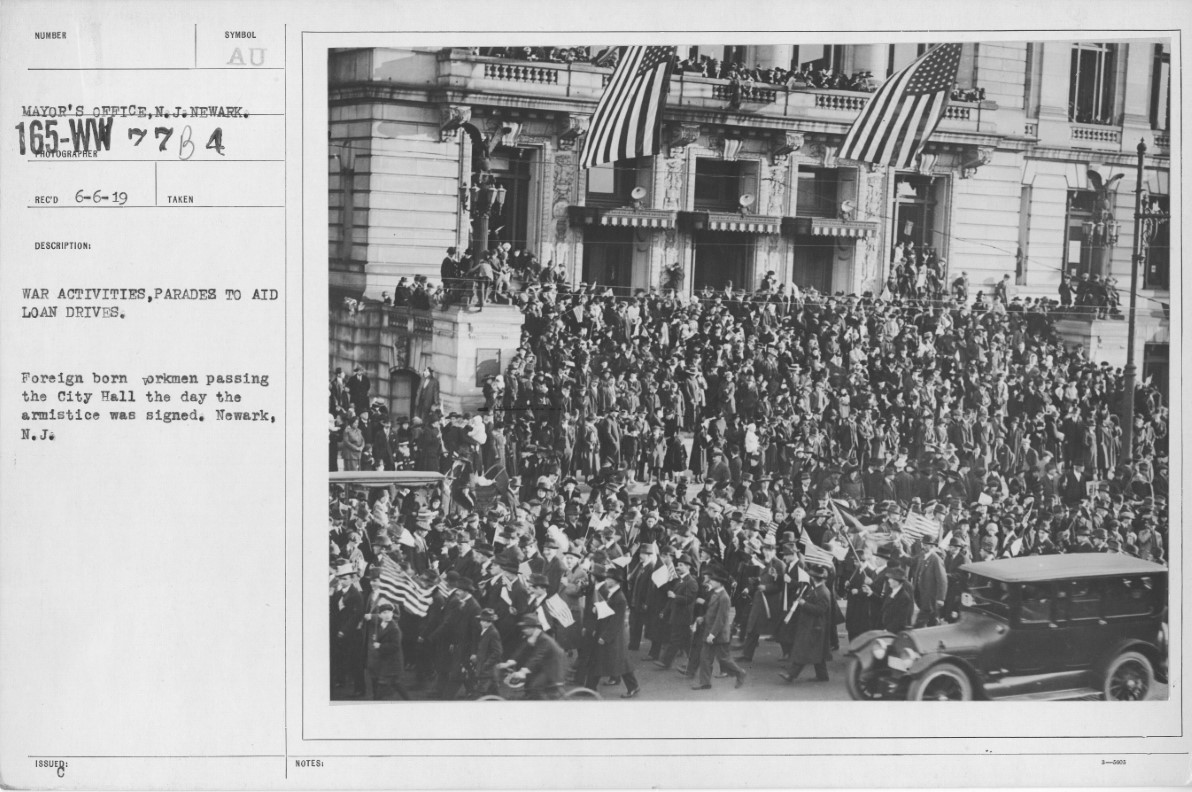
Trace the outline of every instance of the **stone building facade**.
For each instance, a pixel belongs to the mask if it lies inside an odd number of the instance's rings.
[[[898,242],[933,247],[948,263],[948,279],[967,272],[971,293],[986,291],[1009,273],[1012,295],[1057,297],[1061,273],[1097,272],[1115,278],[1125,300],[1132,256],[1136,146],[1147,145],[1143,185],[1155,207],[1170,208],[1170,40],[979,42],[965,44],[957,86],[981,93],[970,101],[954,101],[915,167],[906,171],[841,161],[835,155],[848,127],[869,98],[866,92],[731,82],[687,73],[673,77],[663,118],[664,145],[658,156],[586,171],[577,164],[583,136],[610,70],[592,65],[486,57],[466,48],[333,50],[329,60],[330,284],[332,296],[377,297],[406,276],[437,278],[445,247],[474,245],[478,171],[484,168],[500,191],[500,210],[486,213],[490,243],[506,243],[564,265],[572,276],[626,294],[663,285],[667,266],[678,263],[686,292],[712,285],[754,289],[765,274],[824,292],[881,293]],[[833,68],[848,74],[870,71],[876,84],[920,54],[927,44],[679,47],[680,57],[701,53],[760,66]],[[1139,285],[1137,359],[1165,378],[1171,262],[1165,226],[1154,234]],[[1125,321],[1080,319],[1065,326],[1071,340],[1087,345],[1094,357],[1121,364],[1125,356]],[[1118,187],[1098,205],[1095,187],[1105,184]]]

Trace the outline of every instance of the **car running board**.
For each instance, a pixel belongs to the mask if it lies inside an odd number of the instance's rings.
[[[1082,687],[1060,690],[1025,693],[996,697],[997,701],[1048,701],[1071,700],[1102,700],[1102,693],[1092,688]]]

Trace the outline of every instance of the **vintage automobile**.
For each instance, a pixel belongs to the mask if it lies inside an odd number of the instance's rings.
[[[961,568],[967,577],[956,622],[893,633],[878,630],[864,633],[852,641],[847,652],[847,687],[853,699],[956,701],[980,699],[1050,700],[1092,698],[1125,701],[1144,700],[1154,695],[1156,682],[1167,682],[1167,568],[1123,554],[1085,553],[1024,557],[969,563]]]

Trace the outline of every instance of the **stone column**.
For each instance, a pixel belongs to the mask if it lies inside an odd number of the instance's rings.
[[[865,45],[857,45],[852,48],[853,61],[852,72],[870,71],[879,81],[885,77],[888,65],[889,45],[885,44],[869,44]]]
[[[1122,44],[1118,56],[1126,58],[1126,65],[1123,110],[1124,114],[1124,125],[1138,127],[1150,132],[1150,86],[1154,47],[1154,42]]]
[[[756,47],[756,63],[763,68],[776,67],[789,68],[793,55],[793,45],[761,45]],[[756,65],[752,63],[748,66]]]

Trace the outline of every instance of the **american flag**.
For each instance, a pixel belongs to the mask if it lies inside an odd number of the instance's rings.
[[[673,65],[674,47],[632,46],[626,50],[596,106],[583,147],[580,160],[583,167],[590,168],[607,163],[655,154],[659,151],[662,113]]]
[[[816,565],[830,569],[835,569],[835,560],[832,554],[814,544],[807,541],[803,555],[804,563]]]
[[[916,539],[927,537],[939,540],[941,526],[933,520],[912,511],[904,520],[903,530],[906,535]]]
[[[904,168],[909,167],[943,117],[957,73],[961,52],[961,44],[943,44],[933,48],[887,80],[873,96],[849,129],[839,153],[839,158]]]
[[[399,567],[393,559],[387,556],[383,559],[380,575],[377,582],[377,588],[381,597],[417,616],[426,616],[433,597],[433,588],[424,587]]]
[[[563,599],[557,594],[556,594],[546,600],[544,604],[547,613],[558,622],[563,627],[569,627],[575,622],[569,607]]]

